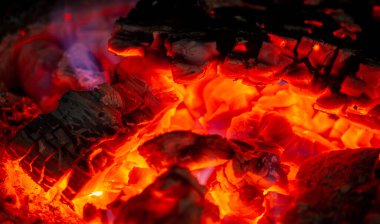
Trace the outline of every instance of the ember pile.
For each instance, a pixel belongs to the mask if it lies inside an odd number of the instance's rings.
[[[29,26],[30,31],[5,37],[0,48],[0,76],[5,85],[0,86],[0,122],[1,174],[0,221],[11,223],[221,223],[378,223],[380,219],[380,103],[380,65],[377,60],[374,28],[379,26],[378,4],[374,2],[326,1],[307,1],[291,4],[267,1],[140,0],[128,14],[115,22],[107,50],[123,59],[107,55],[98,43],[92,45],[81,40],[80,35],[104,39],[104,31],[88,32],[88,21],[74,12],[62,14],[64,19],[49,25]],[[128,5],[116,3],[101,15],[118,17],[130,10]],[[369,18],[360,18],[349,10],[354,5]],[[66,28],[67,34],[54,34],[62,27]],[[21,89],[25,95],[21,96],[11,89]],[[15,74],[17,79],[8,78],[4,73]],[[289,19],[285,13],[298,15]],[[367,42],[373,45],[373,49],[365,47]],[[70,37],[73,42],[63,44]]]

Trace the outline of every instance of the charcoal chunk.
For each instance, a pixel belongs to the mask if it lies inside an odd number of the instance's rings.
[[[206,208],[210,206],[209,202],[204,199],[205,190],[190,173],[187,169],[176,166],[173,166],[165,173],[159,177],[140,194],[124,202],[118,199],[109,206],[110,209],[116,217],[114,223],[196,223],[200,223],[204,220],[209,219],[214,221],[218,221],[218,217],[205,212]]]
[[[348,150],[334,151],[316,156],[304,161],[297,175],[298,183],[298,189],[300,193],[284,216],[283,223],[364,223],[364,219],[370,223],[377,214],[372,209],[376,207],[379,184],[379,179],[375,177],[374,171],[378,168],[378,164],[379,149],[352,149]]]
[[[161,135],[146,142],[138,148],[139,153],[142,155],[151,166],[157,169],[161,169],[169,166],[173,164],[178,164],[192,169],[201,168],[205,168],[221,164],[232,158],[235,153],[235,149],[237,145],[217,135],[204,136],[185,131],[176,131]]]
[[[306,188],[322,186],[333,188],[347,188],[351,189],[367,182],[374,178],[373,171],[377,162],[379,153],[380,153],[379,149],[357,149],[351,150],[334,151],[316,156],[304,161],[297,175],[297,179],[299,180],[299,186],[301,189]]]

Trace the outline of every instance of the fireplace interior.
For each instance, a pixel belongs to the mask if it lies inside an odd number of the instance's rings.
[[[252,224],[335,223],[380,223],[380,33],[380,1],[374,0],[180,0],[129,0],[27,1],[6,2],[1,10],[0,51],[0,223],[190,223]]]

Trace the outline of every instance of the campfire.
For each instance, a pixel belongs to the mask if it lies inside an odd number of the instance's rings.
[[[1,172],[0,223],[259,223],[378,223],[380,219],[380,168],[379,164],[380,142],[380,67],[378,56],[379,45],[375,27],[379,27],[379,5],[374,1],[306,1],[291,4],[280,1],[263,1],[141,0],[137,2],[101,1],[94,5],[87,1],[50,9],[53,19],[44,17],[21,26],[17,31],[3,36],[0,48],[0,168]],[[357,13],[349,11],[354,6],[358,6]]]

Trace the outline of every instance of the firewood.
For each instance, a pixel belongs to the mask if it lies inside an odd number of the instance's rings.
[[[103,170],[111,164],[113,160],[111,154],[121,146],[126,139],[137,131],[142,123],[152,119],[161,111],[176,100],[170,93],[162,94],[157,90],[153,93],[144,80],[134,75],[129,75],[124,77],[125,84],[116,84],[112,87],[104,84],[92,91],[84,91],[80,92],[72,91],[63,96],[57,109],[48,114],[42,114],[19,131],[10,145],[8,151],[14,159],[21,159],[20,165],[32,178],[46,190],[50,188],[69,170],[73,170],[67,186],[63,193],[67,199],[72,199],[91,178],[95,174]],[[104,150],[90,160],[91,154],[97,147]]]
[[[123,103],[119,98],[111,96],[119,94],[109,86],[104,85],[93,91],[85,92],[76,92],[72,91],[64,95],[60,101],[59,107],[54,111],[48,114],[42,114],[18,132],[10,146],[8,151],[15,159],[22,158],[20,164],[32,177],[37,182],[45,189],[49,189],[66,172],[70,169],[74,162],[85,153],[85,151],[103,139],[115,136],[122,127],[121,114],[121,110]],[[113,101],[101,101],[106,97],[113,99]]]

